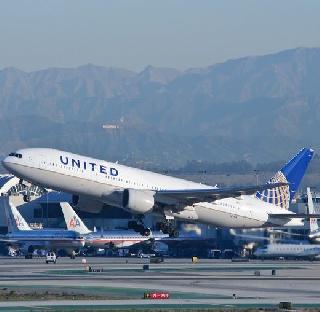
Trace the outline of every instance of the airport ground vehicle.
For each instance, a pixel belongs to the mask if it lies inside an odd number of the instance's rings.
[[[47,264],[51,262],[55,264],[56,262],[56,258],[57,260],[56,254],[53,252],[51,251],[47,253],[46,256],[46,262]]]

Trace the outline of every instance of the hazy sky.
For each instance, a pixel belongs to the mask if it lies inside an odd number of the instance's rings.
[[[209,65],[229,59],[247,55],[264,54],[290,48],[305,46],[311,47],[320,46],[320,0],[281,0],[233,1],[223,0],[219,1],[209,0],[144,0],[117,0],[113,1],[101,0],[45,0],[0,0],[0,68],[14,66],[27,71],[56,66],[61,67],[72,67],[88,63],[100,65],[122,67],[139,71],[148,65],[174,67],[182,69]]]

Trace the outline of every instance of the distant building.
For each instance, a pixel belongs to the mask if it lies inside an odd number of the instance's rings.
[[[101,127],[103,127],[103,129],[118,129],[121,127],[119,125],[115,124],[105,124]]]

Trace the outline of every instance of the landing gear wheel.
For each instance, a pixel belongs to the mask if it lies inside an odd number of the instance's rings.
[[[171,229],[168,234],[169,234],[169,237],[176,238],[180,237],[179,236],[179,232],[175,229]]]
[[[162,222],[158,222],[156,225],[156,229],[157,231],[161,231],[165,234],[168,234],[169,232],[169,228],[170,228],[169,224]]]
[[[163,223],[161,222],[157,222],[156,225],[156,230],[158,231],[162,231],[163,229]]]
[[[175,238],[179,237],[179,232],[175,229],[171,223],[167,222],[158,222],[156,225],[156,229],[163,232],[163,234],[169,234],[169,237],[173,237]]]
[[[151,232],[149,228],[145,228],[142,226],[139,230],[140,235],[145,236],[150,236]]]
[[[26,203],[31,201],[31,199],[29,195],[23,195],[23,199],[25,203],[26,201]]]
[[[143,236],[150,236],[151,232],[150,229],[145,227],[142,222],[132,221],[132,220],[128,222],[128,229],[132,229],[136,232],[140,233]]]

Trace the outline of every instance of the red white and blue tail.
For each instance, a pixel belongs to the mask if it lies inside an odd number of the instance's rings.
[[[4,205],[5,214],[7,219],[8,231],[10,233],[27,230],[27,231],[32,230],[27,223],[13,203],[10,201],[9,197],[2,197],[1,204]]]
[[[87,234],[91,232],[86,226],[73,209],[69,203],[65,202],[61,202],[60,204],[68,230],[72,230],[77,232],[81,234],[82,235]]]

